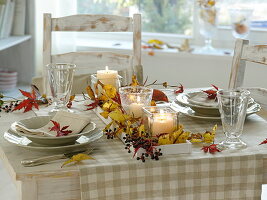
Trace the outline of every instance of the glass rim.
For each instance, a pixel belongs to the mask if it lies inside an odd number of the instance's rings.
[[[143,111],[148,114],[152,115],[156,114],[160,114],[160,112],[152,112],[148,109],[152,109],[155,108],[155,111],[161,110],[168,109],[169,112],[165,112],[161,114],[167,113],[171,114],[175,114],[176,115],[180,113],[177,111],[171,106],[165,105],[167,106],[146,106],[142,107]]]
[[[230,97],[234,95],[234,94],[240,96],[244,96],[248,97],[250,94],[251,93],[247,90],[246,90],[230,89],[228,90],[221,90],[217,91],[217,95],[219,96]]]
[[[116,78],[100,78],[105,80],[108,79],[123,79],[123,77],[118,74]],[[92,77],[99,80],[97,77],[97,74],[91,74],[91,78]]]
[[[151,93],[153,92],[153,88],[151,88],[143,86],[123,86],[125,87],[120,87],[119,89],[119,93],[125,93],[127,89],[135,88],[139,89],[148,90],[145,92],[128,92],[131,94],[138,94]]]
[[[71,63],[50,63],[46,65],[46,68],[51,69],[58,69],[55,67],[60,65],[61,66],[69,66],[65,69],[75,69],[77,66],[75,64]]]

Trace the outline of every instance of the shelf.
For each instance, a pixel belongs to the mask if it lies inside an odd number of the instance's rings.
[[[0,51],[4,50],[10,47],[14,46],[30,39],[32,37],[29,35],[26,35],[22,36],[11,36],[7,38],[1,39],[0,40]]]

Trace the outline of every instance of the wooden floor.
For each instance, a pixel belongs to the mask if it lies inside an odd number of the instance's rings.
[[[2,164],[2,162],[0,159],[0,193],[1,199],[6,200],[18,200],[18,197],[16,192],[16,188],[12,181],[7,172],[4,168]],[[263,189],[262,196],[261,200],[267,200],[267,185],[263,185]]]

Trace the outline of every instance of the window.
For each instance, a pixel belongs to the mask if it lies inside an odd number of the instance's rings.
[[[144,32],[161,33],[170,33],[183,35],[187,34],[188,35],[192,34],[193,24],[193,6],[194,8],[193,0],[77,0],[77,5],[78,13],[83,14],[87,13],[94,14],[112,14],[126,16],[130,16],[135,13],[142,13],[142,29]]]

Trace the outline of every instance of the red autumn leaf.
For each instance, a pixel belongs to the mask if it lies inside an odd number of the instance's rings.
[[[221,152],[221,150],[217,148],[217,145],[219,144],[211,144],[213,145],[205,146],[200,150],[203,150],[206,154],[208,152],[212,154],[213,154],[217,152]]]
[[[266,144],[267,144],[267,137],[266,139],[259,144],[259,145]]]
[[[220,89],[218,87],[212,84],[212,85],[215,89],[216,90],[211,89],[203,91],[204,92],[206,93],[209,99],[216,99],[217,97],[217,91]]]
[[[65,136],[66,136],[71,133],[73,132],[70,130],[65,130],[70,126],[64,126],[64,127],[60,129],[60,124],[58,122],[51,120],[51,121],[54,125],[51,129],[50,127],[50,131],[54,131],[58,133],[57,134],[56,137]]]
[[[99,100],[98,99],[94,99],[96,100],[92,103],[87,105],[86,106],[90,107],[85,110],[91,110],[95,108],[99,105]]]
[[[21,92],[23,96],[24,96],[28,98],[24,100],[17,105],[13,110],[13,111],[22,109],[23,107],[24,109],[24,113],[29,111],[32,110],[32,107],[36,107],[34,108],[39,109],[38,102],[36,98],[36,95],[34,90],[32,90],[32,93],[27,92],[22,90],[19,91]]]
[[[184,92],[184,88],[182,84],[181,83],[177,90],[174,91],[175,94],[182,93]]]
[[[157,101],[162,101],[169,102],[167,97],[162,91],[155,89],[154,88],[153,93],[152,100]]]

